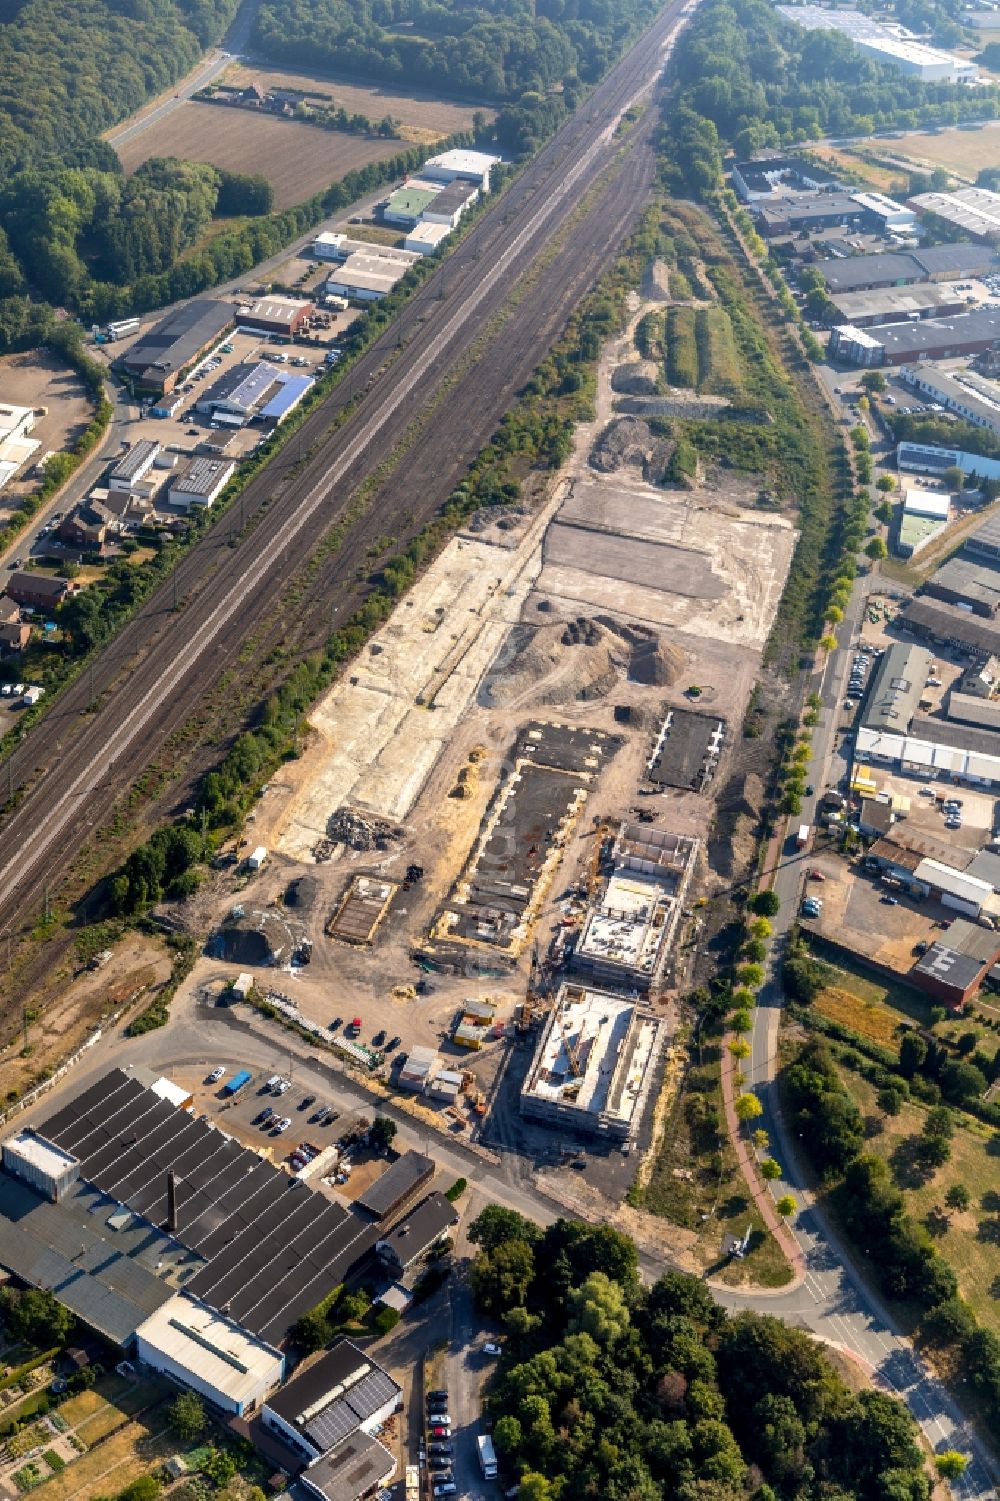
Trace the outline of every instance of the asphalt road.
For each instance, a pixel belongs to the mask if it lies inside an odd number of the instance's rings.
[[[906,1401],[934,1451],[954,1448],[972,1457],[964,1477],[950,1483],[954,1494],[966,1501],[984,1501],[997,1495],[987,1455],[951,1398],[899,1332],[877,1294],[871,1290],[808,1191],[796,1141],[791,1139],[779,1111],[776,1086],[777,1050],[783,995],[780,980],[780,959],[797,913],[811,855],[794,849],[794,837],[787,839],[773,885],[781,899],[768,964],[767,978],[755,1013],[747,1080],[765,1108],[762,1123],[785,1173],[782,1179],[769,1187],[776,1198],[790,1192],[803,1207],[791,1227],[803,1252],[807,1269],[804,1284],[793,1292],[774,1296],[770,1310],[791,1322],[800,1322],[851,1352],[873,1370],[878,1381]],[[837,636],[842,645],[828,657],[822,676],[820,722],[814,729],[808,777],[817,794],[803,806],[801,821],[815,824],[816,804],[825,787],[839,783],[846,768],[836,743],[839,704],[844,698],[851,657],[869,593],[882,587],[879,576],[860,575]],[[729,1307],[761,1307],[761,1299],[721,1294],[719,1299]]]
[[[401,312],[388,333],[371,348],[305,422],[299,444],[288,446],[246,489],[240,507],[222,517],[175,571],[181,608],[174,612],[174,583],[161,589],[94,664],[94,673],[66,690],[12,756],[11,781],[25,793],[0,830],[0,921],[6,926],[24,918],[54,869],[60,871],[216,677],[294,572],[314,555],[316,543],[345,512],[360,483],[384,462],[418,416],[426,422],[421,439],[438,478],[454,481],[492,429],[517,387],[551,343],[553,310],[565,317],[567,288],[582,294],[646,199],[652,173],[651,117],[619,141],[614,129],[624,110],[652,86],[682,9],[677,2],[665,10],[648,33]],[[604,194],[609,211],[586,218],[575,238],[551,260],[552,239],[579,208],[581,197],[618,161]],[[446,495],[401,486],[393,506],[377,507],[379,529],[400,535],[405,510],[431,515]],[[344,543],[335,558],[341,589],[364,558]],[[506,310],[504,338],[492,347],[473,348],[483,327]],[[449,407],[455,376],[473,354],[478,364],[458,406]],[[429,426],[425,413],[439,395],[442,401]],[[257,524],[244,532],[244,513]]]

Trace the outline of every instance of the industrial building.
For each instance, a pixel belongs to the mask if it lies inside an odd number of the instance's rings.
[[[371,1356],[349,1340],[343,1338],[315,1360],[299,1368],[290,1381],[267,1399],[260,1414],[263,1427],[308,1464],[318,1459],[360,1431],[371,1436],[401,1407],[402,1388]]]
[[[433,1178],[435,1171],[434,1160],[412,1149],[402,1155],[355,1200],[356,1207],[363,1209],[380,1221],[389,1219],[400,1213]]]
[[[395,1458],[383,1444],[360,1430],[300,1472],[298,1478],[299,1486],[317,1501],[360,1501],[373,1496],[393,1478],[396,1468]]]
[[[970,370],[948,371],[918,367],[911,369],[905,367],[900,370],[900,378],[924,396],[972,424],[994,433],[1000,433],[1000,385]]]
[[[223,372],[199,397],[196,404],[197,410],[224,426],[242,427],[254,419],[267,426],[277,425],[296,407],[312,387],[312,378],[285,370],[266,361],[253,364],[240,363]]]
[[[418,1093],[424,1092],[440,1066],[440,1058],[436,1049],[422,1045],[414,1045],[402,1061],[397,1077],[399,1087]]]
[[[988,247],[964,243],[957,243],[903,251],[833,258],[816,261],[813,268],[820,272],[830,296],[924,283],[937,283],[978,277],[989,272],[996,264],[996,254]]]
[[[192,460],[170,480],[168,494],[169,504],[187,511],[193,507],[207,509],[215,502],[235,472],[235,462],[204,458],[197,458]]]
[[[355,254],[363,254],[407,268],[418,260],[418,255],[394,246],[388,246],[351,238],[341,233],[324,232],[318,236],[311,246],[311,253],[319,260],[343,262]]]
[[[818,5],[777,5],[774,9],[788,21],[803,29],[836,31],[848,37],[866,56],[895,70],[926,82],[971,83],[977,78],[979,70],[975,63],[917,41],[899,25],[888,26],[861,12],[848,9],[827,9]]]
[[[420,169],[422,178],[436,180],[447,183],[457,180],[465,180],[475,183],[483,194],[489,192],[491,170],[501,162],[500,157],[466,149],[453,149],[428,159]]]
[[[142,493],[140,487],[152,469],[161,451],[161,446],[158,441],[143,439],[132,444],[126,453],[113,464],[107,475],[107,486],[110,491],[122,491],[134,493]]]
[[[839,227],[861,230],[869,220],[868,210],[850,193],[844,191],[794,195],[775,195],[769,198],[756,200],[749,206],[760,233],[769,239],[794,232],[810,233]]]
[[[966,476],[976,475],[982,478],[1000,478],[1000,461],[986,458],[963,450],[946,448],[938,445],[928,445],[907,441],[897,443],[896,454],[897,466],[900,470],[928,474],[942,474],[947,468],[958,467]]]
[[[904,492],[903,503],[896,537],[895,550],[901,557],[908,558],[915,556],[944,529],[950,517],[951,503],[950,496],[942,492],[910,487]]]
[[[909,202],[921,217],[932,217],[942,224],[990,244],[1000,242],[1000,194],[984,188],[968,187],[949,192],[929,192],[914,196]]]
[[[894,642],[883,654],[872,681],[861,718],[861,724],[868,729],[904,733],[909,729],[924,690],[932,658],[930,652],[919,646]]]
[[[408,229],[412,228],[419,222],[439,194],[444,190],[443,186],[419,186],[411,182],[406,184],[392,192],[384,203],[382,210],[382,219],[388,224]]]
[[[915,635],[963,649],[982,659],[1000,654],[1000,625],[986,621],[957,606],[920,597],[906,605],[897,617],[898,624]]]
[[[1000,702],[996,699],[958,691],[954,689],[949,694],[946,712],[949,720],[954,720],[996,732],[1000,732]]]
[[[922,955],[910,972],[910,978],[915,985],[933,998],[941,1001],[954,1010],[960,1010],[969,999],[978,992],[987,974],[1000,956],[1000,938],[995,932],[958,917],[951,924],[945,938],[937,941]]]
[[[854,751],[855,761],[864,765],[872,762],[891,766],[898,765],[903,772],[925,778],[949,777],[952,781],[983,787],[1000,786],[1000,755],[964,744],[983,732],[948,724],[945,720],[923,720],[912,733],[886,732],[863,726],[857,732]],[[995,744],[997,737],[990,735],[987,739]],[[960,744],[949,743],[957,738]]]
[[[994,511],[966,540],[964,546],[968,554],[1000,563],[1000,511]]]
[[[698,840],[639,825],[622,827],[613,850],[614,870],[589,912],[573,954],[573,967],[599,983],[645,994],[656,986],[675,937],[699,845]]]
[[[472,182],[456,179],[438,192],[421,216],[421,222],[446,226],[450,230],[456,228],[462,216],[479,199],[479,190]]]
[[[324,285],[325,296],[339,296],[358,303],[375,301],[388,294],[406,274],[410,264],[378,254],[376,246],[368,250],[354,252],[331,273]]]
[[[845,323],[860,328],[868,328],[905,319],[924,318],[953,315],[966,309],[965,296],[950,290],[948,284],[939,283],[919,286],[893,287],[877,290],[833,294],[830,299],[839,318]]]
[[[662,1023],[654,1014],[641,1010],[634,1002],[581,986],[563,984],[547,1017],[520,1095],[520,1111],[525,1118],[586,1135],[625,1141],[633,1139],[640,1125],[659,1055]]]
[[[377,1227],[311,1190],[206,1121],[173,1104],[133,1072],[113,1068],[38,1126],[34,1135],[56,1151],[51,1171],[29,1154],[24,1167],[6,1151],[0,1181],[0,1264],[29,1284],[51,1290],[83,1320],[120,1345],[131,1349],[139,1328],[180,1291],[275,1349],[296,1319],[369,1259],[378,1235]],[[64,1156],[75,1159],[71,1174]]]
[[[290,339],[294,337],[312,315],[315,307],[311,302],[273,296],[257,300],[248,305],[241,305],[237,311],[237,320],[240,328],[247,331],[276,335]]]
[[[425,219],[408,232],[404,243],[406,250],[421,256],[434,253],[444,242],[452,232],[450,224],[434,222]]]
[[[832,329],[828,348],[830,355],[845,362],[870,367],[904,364],[912,360],[929,360],[955,358],[992,349],[1000,338],[1000,308],[981,307],[975,310],[950,317],[908,321],[882,325],[868,332],[849,325],[836,326]]]
[[[209,299],[196,299],[173,310],[137,340],[115,360],[115,367],[142,388],[159,393],[171,391],[184,371],[215,346],[234,325],[234,308],[226,303]]]
[[[33,430],[36,414],[36,409],[2,403],[0,407],[0,491],[33,456],[41,445],[27,435]]]
[[[459,1216],[453,1205],[443,1194],[437,1192],[428,1196],[377,1242],[376,1252],[381,1261],[386,1264],[394,1276],[402,1275],[423,1260],[428,1254],[458,1222]]]
[[[844,184],[826,169],[806,158],[774,154],[735,164],[730,169],[733,187],[744,204],[771,198],[779,186],[793,186],[797,191],[828,192],[841,189]]]
[[[924,584],[924,592],[927,596],[961,606],[975,615],[994,620],[1000,608],[1000,572],[986,564],[967,557],[957,556],[946,561]]]
[[[230,1319],[181,1292],[162,1304],[136,1331],[134,1356],[152,1369],[200,1393],[219,1410],[240,1416],[258,1407],[266,1395],[284,1378],[285,1360],[281,1352],[251,1334]]]

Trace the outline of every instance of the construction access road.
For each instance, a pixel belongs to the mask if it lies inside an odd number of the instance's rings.
[[[362,356],[276,458],[250,482],[241,498],[182,560],[171,578],[57,701],[11,755],[5,780],[8,795],[22,793],[0,827],[0,932],[14,933],[29,920],[44,886],[54,884],[175,729],[185,720],[333,526],[342,532],[321,573],[327,601],[343,598],[342,619],[357,596],[356,574],[373,534],[403,536],[429,520],[493,430],[520,383],[543,356],[572,306],[614,254],[646,202],[652,179],[652,111],[627,133],[616,134],[623,113],[651,89],[691,1],[675,1],[404,308],[387,333]],[[429,458],[433,484],[415,487],[409,450],[407,484],[391,483],[351,510],[351,500],[409,432],[410,448]],[[479,337],[502,315],[496,338]]]

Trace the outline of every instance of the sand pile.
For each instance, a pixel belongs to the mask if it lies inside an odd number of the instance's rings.
[[[631,681],[653,686],[670,686],[676,682],[685,664],[685,657],[682,651],[669,645],[655,632],[645,627],[627,625],[609,616],[601,615],[591,622],[619,637],[628,650],[628,676]]]

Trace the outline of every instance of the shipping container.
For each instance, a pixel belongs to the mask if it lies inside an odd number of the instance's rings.
[[[244,1069],[235,1074],[223,1087],[222,1094],[228,1096],[233,1096],[250,1081],[252,1076],[251,1071]]]

